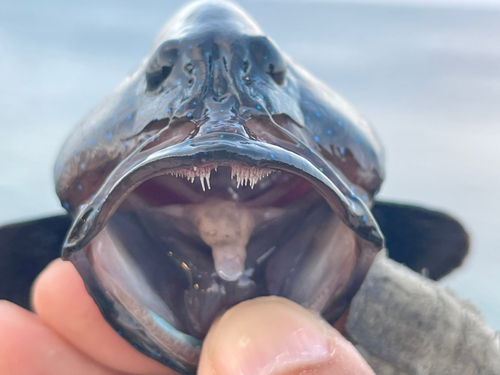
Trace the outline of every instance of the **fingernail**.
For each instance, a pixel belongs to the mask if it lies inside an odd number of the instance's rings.
[[[303,368],[308,365],[316,365],[331,358],[332,350],[331,328],[302,307],[283,298],[267,297],[244,302],[224,314],[210,331],[205,341],[200,364],[199,374],[237,375],[266,375],[280,373],[289,369]]]

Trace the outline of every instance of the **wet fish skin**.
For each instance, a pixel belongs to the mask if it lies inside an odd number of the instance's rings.
[[[333,168],[351,182],[349,188],[361,189],[358,195],[368,202],[379,188],[384,177],[384,163],[383,148],[374,130],[356,110],[336,93],[311,75],[280,50],[242,10],[231,3],[223,1],[203,1],[189,4],[163,28],[156,40],[151,53],[136,71],[92,111],[74,130],[63,146],[55,166],[56,190],[64,207],[74,214],[80,205],[92,197],[114,168],[176,119],[183,119],[195,124],[182,137],[226,130],[246,137],[261,139],[287,147],[311,160],[315,157],[325,160],[327,169]],[[247,122],[252,118],[260,118],[266,125],[252,130]],[[171,65],[168,75],[159,83],[156,78],[166,63]],[[221,124],[203,125],[208,117],[216,114]],[[276,82],[276,70],[284,77]]]
[[[132,190],[151,177],[174,170],[187,170],[213,164],[237,163],[241,166],[285,171],[303,177],[322,195],[344,224],[359,236],[342,259],[350,265],[332,279],[315,281],[334,292],[335,298],[290,286],[285,287],[298,298],[322,298],[318,306],[330,319],[340,316],[361,283],[376,253],[383,245],[383,237],[369,209],[384,177],[383,149],[373,129],[353,107],[282,52],[278,47],[241,8],[227,1],[202,1],[188,4],[162,29],[149,55],[134,73],[93,110],[75,129],[63,146],[55,165],[56,191],[63,205],[74,219],[63,247],[63,258],[71,260],[85,281],[87,288],[111,325],[143,352],[160,360],[178,371],[189,373],[194,371],[199,344],[178,332],[163,339],[178,342],[179,349],[159,348],[153,337],[143,329],[136,319],[117,297],[111,297],[96,274],[86,248],[103,229],[115,210]],[[327,286],[337,280],[341,287]],[[241,272],[231,271],[232,278]],[[182,351],[187,357],[178,357]],[[124,330],[123,321],[129,322]]]

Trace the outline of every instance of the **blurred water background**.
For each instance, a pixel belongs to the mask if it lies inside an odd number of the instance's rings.
[[[494,0],[394,1],[367,1],[360,3],[333,1],[239,1],[282,49],[349,100],[377,127],[387,149],[387,178],[380,195],[385,199],[409,202],[442,209],[464,221],[472,236],[472,253],[463,267],[442,281],[463,297],[471,299],[484,312],[493,328],[500,329],[500,198],[500,3]],[[53,190],[52,166],[59,148],[72,127],[109,91],[129,73],[149,51],[154,37],[163,23],[183,2],[166,0],[126,1],[0,0],[0,224],[63,212]]]

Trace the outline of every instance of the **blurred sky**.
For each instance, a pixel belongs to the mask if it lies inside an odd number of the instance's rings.
[[[485,8],[500,7],[500,0],[279,0],[277,1],[289,2],[293,1],[295,2],[310,3],[314,2],[335,3],[350,3],[365,4],[388,5],[404,5],[430,7],[450,7],[455,8],[459,7],[480,8]]]
[[[463,297],[470,298],[483,310],[492,326],[500,330],[500,235],[499,226],[500,199],[500,9],[499,0],[442,1],[418,0],[342,2],[333,0],[313,1],[267,1],[240,1],[282,49],[349,100],[375,125],[387,149],[387,179],[380,194],[383,198],[420,204],[445,210],[461,219],[472,234],[472,253],[465,266],[443,281]],[[12,1],[0,0],[0,224],[62,212],[53,191],[52,166],[60,146],[72,127],[109,91],[134,69],[149,50],[155,35],[163,23],[182,2],[170,0],[133,1],[129,0],[44,1],[26,0]]]

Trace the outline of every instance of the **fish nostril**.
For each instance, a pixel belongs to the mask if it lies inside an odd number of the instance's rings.
[[[242,66],[243,73],[246,74],[248,72],[249,68],[249,62],[246,60],[244,60]]]
[[[193,74],[194,70],[194,67],[192,63],[187,63],[184,67],[185,71],[189,74]]]
[[[226,57],[223,57],[223,62],[224,68],[226,72],[229,72],[228,63]]]

